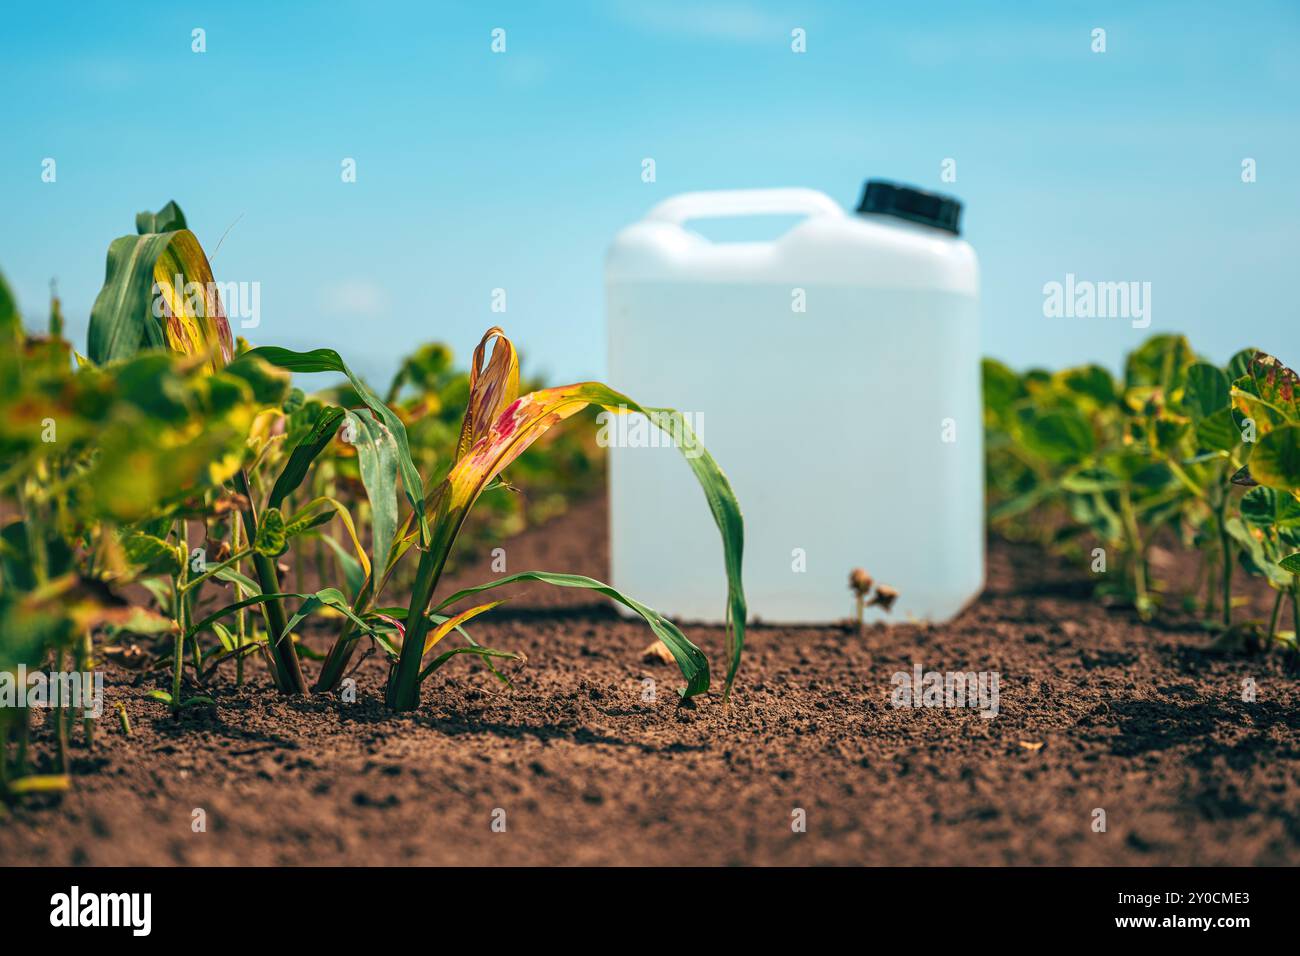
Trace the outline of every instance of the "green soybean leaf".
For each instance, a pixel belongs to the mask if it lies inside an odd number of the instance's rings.
[[[1005,416],[1011,404],[1025,395],[1025,389],[1016,373],[1004,364],[994,359],[986,358],[982,364],[982,383],[985,407],[999,417]]]
[[[1215,366],[1205,363],[1197,363],[1188,368],[1183,400],[1184,406],[1193,419],[1198,421],[1221,411],[1229,410],[1231,404],[1229,379],[1225,373]]]
[[[1250,459],[1250,475],[1260,484],[1286,491],[1300,488],[1300,425],[1292,424],[1274,428],[1260,439]]]
[[[1196,423],[1195,430],[1198,449],[1218,451],[1231,451],[1241,442],[1242,436],[1231,408],[1221,409],[1201,418]]]
[[[1284,557],[1279,561],[1279,566],[1290,573],[1296,575],[1300,575],[1300,552],[1295,552]]]
[[[1225,368],[1227,376],[1230,381],[1234,381],[1249,373],[1250,364],[1258,350],[1252,347],[1238,351],[1229,361]]]
[[[1071,392],[1089,397],[1100,406],[1109,406],[1114,404],[1117,398],[1117,391],[1115,383],[1109,371],[1099,365],[1088,365],[1062,371],[1059,375],[1060,382]]]
[[[123,550],[129,563],[142,567],[147,573],[165,573],[171,575],[179,575],[184,563],[184,555],[181,548],[155,536],[141,533],[135,533],[127,536],[122,542]]]
[[[1151,337],[1127,357],[1125,379],[1127,388],[1150,387],[1161,390],[1167,396],[1183,385],[1187,369],[1194,361],[1194,354],[1186,337],[1181,335],[1161,334]]]
[[[256,537],[253,547],[257,553],[270,557],[274,557],[284,553],[287,547],[287,538],[284,519],[279,509],[273,507],[265,510],[259,517]]]
[[[1275,526],[1281,528],[1300,527],[1300,501],[1292,494],[1263,486],[1249,489],[1242,497],[1240,507],[1243,518],[1249,523],[1258,527],[1267,528]]]
[[[1032,420],[1025,430],[1025,443],[1030,449],[1048,460],[1059,463],[1076,462],[1088,456],[1094,449],[1094,440],[1092,432],[1086,420],[1079,411],[1072,409],[1049,412]]]

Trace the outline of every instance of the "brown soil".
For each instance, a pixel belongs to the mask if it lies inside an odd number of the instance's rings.
[[[76,790],[49,805],[21,807],[0,828],[0,863],[7,864],[1117,864],[1300,864],[1300,690],[1278,655],[1224,658],[1205,653],[1206,637],[1189,619],[1146,625],[1091,600],[1088,580],[1032,548],[993,542],[987,594],[950,625],[873,628],[863,637],[835,628],[755,627],[730,709],[715,694],[679,710],[676,669],[641,660],[651,635],[579,593],[521,586],[511,603],[473,628],[482,643],[528,654],[509,691],[473,664],[454,663],[428,682],[418,714],[393,718],[380,704],[383,666],[373,657],[358,671],[359,701],[277,698],[259,665],[242,691],[226,672],[213,689],[221,704],[173,719],[124,671],[111,674],[107,701],[126,701],[135,732],[126,737],[110,716],[99,722],[96,749],[75,751]],[[509,543],[510,569],[543,568],[605,575],[604,502],[595,501]],[[895,709],[890,676],[916,661],[931,669],[999,672],[1001,713],[991,721],[968,709]],[[718,667],[724,635],[718,628],[687,627]],[[657,703],[642,702],[643,679],[657,681]],[[193,809],[206,810],[207,832],[191,832]],[[791,832],[794,809],[806,810],[806,833]],[[1242,702],[1244,679],[1256,680],[1258,701]],[[1093,832],[1094,808],[1107,812],[1106,832]],[[483,565],[450,586],[492,576]],[[506,832],[491,828],[497,808],[505,811]]]

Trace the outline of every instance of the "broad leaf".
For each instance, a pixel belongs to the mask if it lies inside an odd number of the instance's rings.
[[[1260,439],[1251,457],[1249,467],[1251,476],[1260,484],[1284,491],[1300,490],[1300,425],[1291,424],[1275,428]]]

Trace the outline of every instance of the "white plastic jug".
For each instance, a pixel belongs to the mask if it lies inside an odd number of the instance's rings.
[[[955,233],[961,205],[927,193],[871,182],[859,213],[848,214],[821,192],[800,188],[689,193],[666,200],[616,236],[606,262],[610,383],[645,405],[682,410],[731,481],[745,517],[744,581],[751,615],[766,622],[809,623],[845,620],[852,612],[849,572],[859,566],[901,593],[887,620],[948,620],[980,592],[984,577],[984,510],[977,259],[972,248]],[[612,583],[673,618],[717,623],[725,616],[724,554],[706,502],[678,448],[633,438],[652,430],[609,429]],[[775,241],[714,243],[684,226],[693,219],[798,213],[806,218]]]

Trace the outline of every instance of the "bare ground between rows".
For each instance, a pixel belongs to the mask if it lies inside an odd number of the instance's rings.
[[[1278,656],[1222,658],[1205,653],[1206,636],[1177,614],[1151,626],[1093,602],[1086,577],[1031,548],[993,541],[987,594],[949,625],[872,628],[862,637],[838,628],[755,627],[730,709],[714,694],[689,709],[676,708],[677,671],[641,660],[650,633],[576,593],[520,585],[507,609],[474,625],[481,642],[528,655],[507,691],[475,665],[451,666],[428,682],[417,714],[393,718],[381,708],[382,664],[371,658],[358,670],[359,701],[277,698],[259,665],[243,690],[225,674],[214,687],[220,706],[173,719],[123,670],[109,673],[108,702],[125,701],[134,725],[128,738],[109,716],[97,726],[97,747],[74,751],[75,790],[55,802],[18,809],[0,828],[0,864],[185,865],[272,864],[1300,864],[1300,692]],[[605,502],[591,501],[509,543],[510,569],[541,568],[605,575],[607,564]],[[893,708],[890,677],[918,662],[936,669],[1000,673],[1000,714],[989,721],[973,710]],[[719,627],[687,627],[720,670],[724,635]],[[446,588],[491,577],[485,559]],[[641,700],[646,677],[657,681],[657,702]],[[1242,701],[1244,679],[1256,680],[1257,702]],[[792,832],[794,809],[806,811],[806,833]],[[196,807],[206,813],[206,833],[191,829]],[[1106,832],[1092,829],[1098,807],[1106,813]],[[496,810],[504,810],[505,832],[491,828]]]

